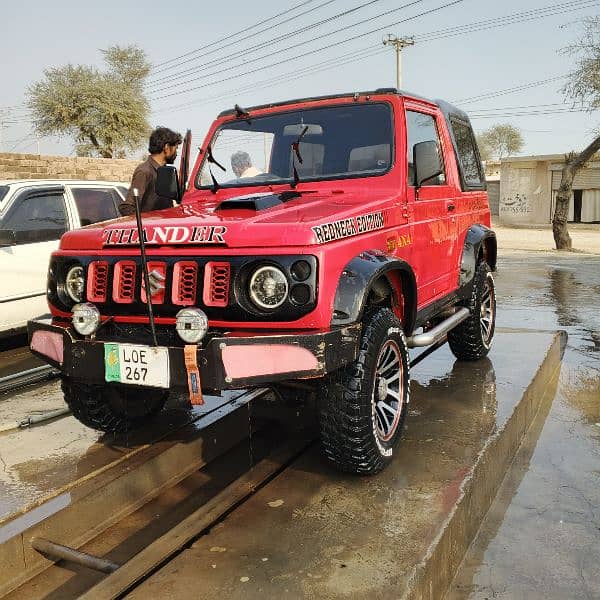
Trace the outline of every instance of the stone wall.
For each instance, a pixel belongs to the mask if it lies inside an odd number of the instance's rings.
[[[0,153],[0,180],[13,179],[70,179],[93,180],[105,180],[129,183],[134,169],[140,161],[138,160],[67,157],[12,153]]]

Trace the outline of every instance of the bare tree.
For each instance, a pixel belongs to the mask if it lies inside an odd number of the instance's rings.
[[[600,17],[591,17],[584,20],[583,35],[576,43],[565,48],[564,52],[577,57],[575,68],[569,75],[568,81],[562,91],[566,98],[570,99],[576,105],[584,107],[590,113],[600,107]],[[556,198],[556,205],[552,222],[554,239],[557,250],[572,250],[572,240],[568,232],[567,224],[569,204],[571,198],[573,181],[577,173],[600,148],[600,134],[595,139],[580,153],[571,152],[565,156],[565,165],[562,171],[561,181]]]

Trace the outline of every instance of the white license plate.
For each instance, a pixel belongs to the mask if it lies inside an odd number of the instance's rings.
[[[104,343],[105,377],[106,382],[117,382],[126,384],[164,388],[169,388],[170,381],[169,356],[167,348],[128,344]]]

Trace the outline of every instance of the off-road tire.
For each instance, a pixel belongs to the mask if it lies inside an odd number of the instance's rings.
[[[63,376],[61,384],[65,400],[75,417],[83,424],[94,429],[109,433],[130,431],[140,427],[161,411],[168,397],[168,391],[134,387],[128,388],[115,385],[96,385],[86,384]]]
[[[409,396],[409,361],[405,337],[400,322],[390,309],[385,308],[372,313],[365,318],[358,356],[354,362],[326,376],[319,408],[320,431],[322,448],[326,457],[340,470],[358,474],[374,474],[382,470],[392,458],[393,451],[399,440],[408,408]],[[391,399],[392,392],[398,396],[392,422],[382,420],[380,401]],[[383,383],[377,372],[378,365],[385,377],[387,383]],[[397,369],[398,377],[394,382],[391,378]],[[390,369],[383,368],[389,361]],[[390,428],[384,433],[386,424]],[[396,401],[390,400],[390,407]],[[389,416],[393,413],[382,411]]]
[[[495,329],[496,306],[495,287],[490,267],[486,262],[480,262],[477,266],[473,280],[471,297],[466,305],[471,314],[468,318],[448,333],[448,342],[452,352],[460,360],[472,361],[481,359],[488,354],[492,343]]]

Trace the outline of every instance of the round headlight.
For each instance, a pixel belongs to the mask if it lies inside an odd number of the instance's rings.
[[[65,287],[69,296],[73,301],[78,303],[83,300],[84,288],[85,283],[84,280],[84,272],[82,266],[77,265],[70,268],[65,279]]]
[[[281,306],[286,299],[288,294],[288,282],[286,276],[279,268],[272,266],[264,266],[257,269],[251,277],[249,287],[249,292],[251,300],[259,307],[265,309],[273,309]]]
[[[73,314],[72,321],[75,329],[81,336],[87,336],[96,332],[101,322],[100,312],[92,303],[83,303],[81,304],[76,304],[72,310]]]
[[[176,329],[179,336],[184,342],[191,344],[200,342],[204,337],[208,330],[208,319],[206,314],[201,310],[197,308],[184,308],[177,313],[176,318]]]

